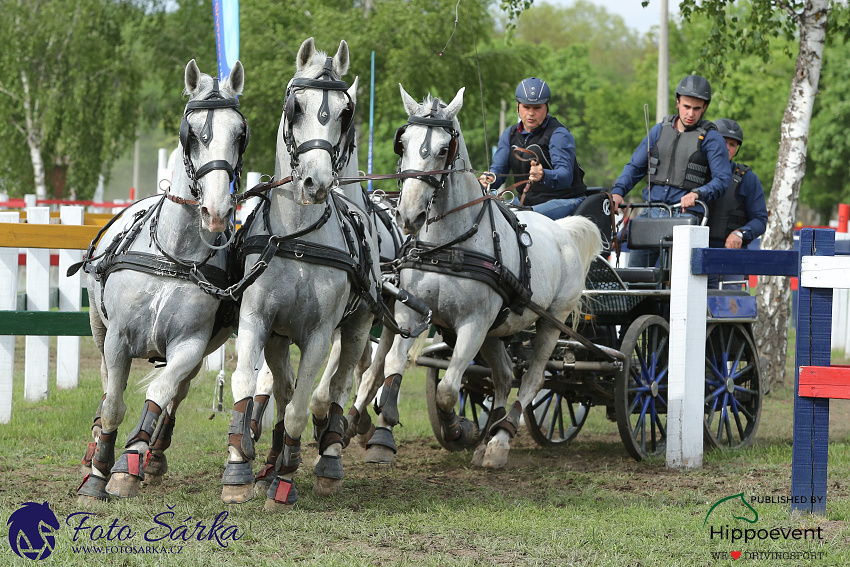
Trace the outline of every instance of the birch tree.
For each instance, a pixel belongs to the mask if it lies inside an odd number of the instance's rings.
[[[834,0],[751,0],[743,16],[728,16],[726,9],[735,0],[685,0],[679,4],[683,15],[687,19],[693,14],[704,14],[710,17],[714,24],[703,53],[721,78],[725,71],[724,54],[729,50],[737,49],[757,54],[769,60],[769,39],[782,35],[797,40],[796,66],[791,80],[787,106],[780,125],[780,138],[774,180],[768,199],[769,220],[761,247],[769,249],[791,249],[800,189],[805,173],[810,124],[822,66],[822,59],[830,14],[834,7]],[[787,277],[760,276],[757,292],[759,320],[755,335],[758,348],[767,361],[767,374],[771,384],[784,384],[791,291]]]
[[[47,195],[46,162],[52,166],[57,157],[69,159],[69,181],[93,187],[97,177],[135,133],[138,116],[138,83],[141,76],[133,47],[134,38],[125,33],[145,14],[130,0],[5,0],[0,3],[0,43],[3,47],[0,51],[0,160],[3,185],[12,193],[34,193],[43,200]],[[23,147],[29,154],[31,174],[19,169]],[[81,186],[80,194],[92,193]]]

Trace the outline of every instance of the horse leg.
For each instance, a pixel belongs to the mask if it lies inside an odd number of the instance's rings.
[[[471,362],[482,346],[486,333],[486,328],[482,329],[480,325],[468,323],[460,326],[456,332],[457,338],[450,362],[443,378],[437,388],[436,401],[444,439],[454,450],[458,451],[470,448],[478,438],[478,425],[464,417],[458,416],[454,408],[458,400],[462,377]]]
[[[351,380],[352,372],[360,359],[367,343],[372,316],[364,306],[341,326],[335,334],[335,342],[331,357],[336,364],[328,364],[328,368],[334,367],[333,373],[325,372],[311,399],[310,406],[313,416],[314,436],[319,445],[320,457],[314,468],[315,481],[313,490],[317,495],[326,496],[338,493],[341,489],[344,475],[341,460],[341,455],[347,423],[343,413],[343,408],[347,401],[351,391]]]
[[[168,361],[160,375],[153,380],[146,393],[146,399],[138,424],[131,432],[126,443],[124,452],[113,467],[107,491],[116,496],[125,497],[134,497],[138,495],[141,483],[144,479],[144,459],[147,454],[159,420],[163,411],[175,396],[181,383],[198,372],[202,364],[203,354],[206,341],[196,340],[189,340],[172,349],[167,348],[165,354]]]
[[[92,305],[90,312],[90,325],[92,329],[92,335],[96,345],[101,355],[101,363],[100,367],[102,386],[102,391],[106,392],[108,377],[103,352],[106,329],[102,321],[95,305]],[[91,473],[92,460],[100,433],[102,429],[101,416],[103,404],[106,394],[104,393],[95,413],[93,424],[91,431],[92,439],[89,443],[81,464],[81,474],[84,476]]]
[[[347,416],[346,443],[352,438],[364,448],[367,448],[367,443],[375,432],[375,428],[368,410],[369,402],[374,399],[381,384],[375,378],[383,376],[385,359],[391,347],[395,335],[386,327],[382,327],[382,333],[373,357],[371,341],[367,341],[363,353],[355,369],[355,398]]]
[[[256,375],[262,351],[269,336],[269,321],[258,317],[249,321],[240,319],[240,330],[237,340],[237,367],[232,376],[231,381],[234,402],[228,434],[228,456],[221,481],[222,487],[221,500],[226,503],[245,503],[254,496],[254,476],[251,463],[255,457],[255,449],[250,427],[250,419],[253,414],[253,398],[256,388]]]
[[[414,337],[404,338],[398,334],[390,341],[384,336],[390,333],[385,329],[382,335],[379,351],[376,355],[376,360],[385,360],[383,372],[380,371],[382,364],[378,363],[369,369],[358,392],[357,403],[362,403],[364,412],[369,401],[373,399],[382,384],[384,389],[376,406],[378,421],[374,433],[367,442],[366,463],[391,464],[398,450],[391,429],[398,424],[397,398],[401,383],[403,373],[407,364],[407,354],[415,341]],[[383,348],[389,348],[388,355],[383,356]]]
[[[168,468],[165,452],[170,446],[176,419],[176,410],[188,394],[190,383],[200,370],[200,364],[191,375],[182,381],[178,387],[174,397],[163,414],[154,433],[150,447],[145,459],[144,471],[145,475],[145,485],[156,486],[162,483],[162,479]]]
[[[306,427],[309,416],[309,403],[314,381],[327,354],[333,329],[315,329],[310,337],[298,345],[301,351],[301,355],[293,397],[285,409],[284,426],[284,450],[278,458],[276,465],[277,477],[271,484],[267,493],[267,498],[264,508],[269,511],[280,511],[288,509],[296,502],[298,497],[293,480],[293,476],[301,462],[301,435]],[[271,354],[278,356],[281,354],[266,352],[267,357]]]
[[[101,404],[101,425],[92,459],[91,473],[86,475],[77,490],[78,502],[86,504],[96,500],[108,500],[110,496],[107,485],[115,459],[114,452],[118,428],[123,420],[126,409],[123,399],[123,395],[130,369],[131,359],[128,353],[120,347],[120,338],[109,334],[107,348],[104,352],[104,362],[108,375],[111,379],[107,381],[106,392]]]
[[[484,442],[477,447],[473,455],[472,464],[476,466],[482,466],[486,448],[492,436],[489,429],[492,424],[503,419],[507,413],[505,409],[512,382],[512,364],[501,338],[492,337],[486,339],[482,345],[480,353],[492,371],[492,378],[494,385],[494,398],[487,424],[488,434]]]
[[[258,413],[258,402],[263,403],[260,392],[271,392],[275,399],[276,418],[272,436],[272,443],[265,463],[261,470],[255,477],[255,495],[265,494],[277,475],[276,468],[277,459],[283,450],[284,442],[284,429],[285,409],[292,397],[295,377],[290,363],[289,350],[290,341],[286,338],[274,334],[266,344],[266,351],[283,353],[279,356],[268,356],[258,378],[257,393],[254,398],[254,413],[251,424],[252,432],[256,428],[255,442],[259,437],[262,428],[262,415]],[[262,409],[266,409],[267,397]]]
[[[537,330],[532,342],[533,350],[532,359],[528,368],[524,374],[516,400],[505,416],[491,426],[492,438],[488,443],[481,465],[488,468],[500,468],[507,463],[510,446],[510,441],[515,435],[523,409],[532,402],[544,383],[544,368],[557,342],[560,330],[539,319],[536,324]]]

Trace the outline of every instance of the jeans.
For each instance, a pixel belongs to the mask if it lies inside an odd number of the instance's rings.
[[[586,198],[585,196],[567,199],[554,199],[532,206],[532,210],[550,218],[556,220],[573,214],[579,205]],[[519,206],[519,199],[515,198],[512,203]]]

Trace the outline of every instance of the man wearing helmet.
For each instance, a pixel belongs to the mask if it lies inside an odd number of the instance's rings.
[[[710,229],[709,240],[710,247],[735,249],[744,248],[751,242],[765,232],[768,216],[763,188],[757,176],[749,166],[732,162],[743,142],[743,130],[735,120],[724,118],[714,122],[718,132],[725,140],[732,173],[732,179],[723,196],[710,204],[709,225]],[[718,287],[719,277],[715,275],[709,275],[709,288]],[[726,280],[739,281],[743,276],[725,276]]]
[[[615,183],[611,193],[616,206],[624,202],[624,197],[645,175],[649,175],[648,201],[675,205],[681,204],[683,210],[693,208],[688,213],[702,214],[702,207],[694,205],[697,199],[707,202],[722,196],[731,179],[731,172],[725,143],[713,124],[703,118],[711,99],[711,87],[706,79],[697,75],[689,75],[681,80],[676,90],[676,102],[677,114],[668,116],[652,128],[635,151]],[[658,256],[658,250],[636,250],[631,252],[629,264],[633,266],[654,266]],[[664,209],[650,209],[649,216],[666,216]]]
[[[530,77],[519,83],[515,94],[519,124],[511,126],[501,135],[490,171],[497,177],[483,174],[479,177],[480,182],[494,190],[502,185],[507,173],[512,172],[517,175],[527,174],[531,182],[521,200],[522,204],[553,219],[561,218],[572,213],[585,197],[586,187],[583,181],[584,173],[577,161],[575,153],[575,141],[570,131],[549,113],[550,87],[541,79]],[[513,152],[514,148],[521,148],[534,153],[531,160],[517,156],[531,155],[526,152]]]

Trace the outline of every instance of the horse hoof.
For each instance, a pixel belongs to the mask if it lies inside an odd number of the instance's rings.
[[[107,501],[106,499],[100,498],[84,495],[78,495],[77,500],[78,504],[85,507],[90,507]]]
[[[366,453],[365,462],[372,464],[391,464],[394,462],[395,452],[389,447],[382,445],[370,445]]]
[[[247,502],[254,497],[254,483],[243,485],[223,485],[222,489],[221,498],[223,502],[228,504],[235,503],[239,504]]]
[[[90,505],[95,502],[106,501],[110,500],[110,494],[106,491],[107,479],[94,475],[87,475],[83,480],[77,490],[78,502],[85,505]]]
[[[504,467],[508,460],[508,456],[509,450],[502,447],[492,447],[488,446],[485,452],[481,465],[486,468],[500,468]]]
[[[479,445],[475,450],[472,457],[471,464],[478,467],[484,466],[483,463],[486,450],[486,445]]]
[[[146,473],[145,482],[144,480],[146,486],[160,486],[163,482],[164,475],[156,474]]]
[[[358,433],[354,438],[355,442],[361,446],[362,448],[367,449],[368,447],[367,443],[371,438],[374,434],[376,430],[375,426],[372,423],[367,432],[362,434]]]
[[[144,468],[145,475],[155,475],[161,477],[166,473],[168,469],[167,458],[165,454],[160,452],[156,453],[150,451],[149,456]]]
[[[138,496],[140,492],[141,479],[131,474],[122,472],[116,472],[112,474],[105,490],[111,495],[123,498],[130,498]]]
[[[276,501],[274,498],[267,498],[264,506],[264,510],[275,513],[285,513],[285,512],[293,509],[295,505]]]
[[[265,480],[259,480],[255,482],[254,487],[254,492],[255,496],[259,496],[267,493],[272,481],[263,479]]]
[[[342,487],[342,479],[337,479],[322,477],[316,477],[314,483],[313,489],[315,494],[322,497],[332,496],[339,493]]]
[[[265,494],[278,475],[272,464],[266,463],[259,473],[255,477],[255,495],[260,495]]]

